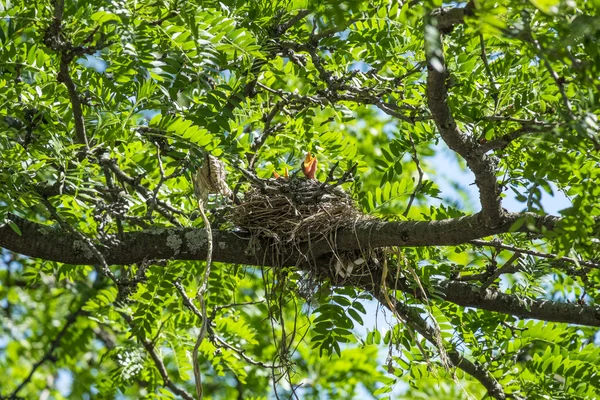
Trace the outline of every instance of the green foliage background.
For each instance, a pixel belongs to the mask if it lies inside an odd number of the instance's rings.
[[[119,232],[178,225],[201,227],[189,177],[206,150],[226,162],[232,188],[241,177],[235,165],[247,166],[254,156],[257,175],[271,178],[273,171],[296,171],[307,150],[316,154],[321,166],[317,178],[323,180],[336,162],[345,170],[358,163],[356,182],[345,186],[365,213],[390,220],[439,220],[473,213],[467,182],[449,182],[461,197],[441,191],[435,159],[442,141],[426,104],[426,19],[442,2],[352,1],[348,2],[146,1],[66,1],[60,32],[63,44],[51,44],[48,32],[56,5],[49,1],[0,3],[0,222],[11,212],[50,226],[55,223],[41,199],[48,191],[60,189],[60,195],[47,197],[67,224],[88,237],[114,238]],[[527,211],[544,214],[543,193],[562,192],[571,201],[558,230],[533,239],[526,235],[503,235],[506,244],[592,261],[598,259],[599,131],[600,21],[597,1],[479,1],[470,6],[477,10],[444,37],[451,110],[461,129],[484,143],[502,139],[520,129],[528,132],[495,151],[503,194],[513,193]],[[270,269],[216,263],[210,277],[209,311],[214,315],[214,337],[201,347],[204,389],[209,398],[302,398],[483,398],[487,390],[475,379],[460,370],[445,370],[434,348],[384,310],[386,325],[376,324],[371,296],[354,288],[331,288],[326,281],[308,298],[299,295],[300,273],[290,270],[285,280]],[[18,395],[35,399],[44,391],[54,398],[176,398],[144,344],[156,349],[173,384],[193,394],[191,356],[199,322],[172,285],[178,279],[192,298],[205,263],[173,260],[149,265],[144,281],[123,294],[95,268],[24,257],[4,250],[0,278],[0,347],[1,395],[9,397],[40,359],[44,361]],[[514,315],[462,307],[434,298],[427,305],[411,294],[396,294],[413,310],[436,320],[445,343],[490,372],[513,398],[595,399],[600,383],[600,363],[596,328],[521,319]],[[520,272],[503,279],[502,290],[525,303],[530,297],[594,304],[600,294],[598,270],[573,265],[566,269],[546,260],[528,256],[520,259]],[[427,288],[461,274],[476,275],[506,261],[509,254],[465,244],[461,246],[405,248],[401,254]],[[69,74],[80,95],[90,157],[81,157],[85,145],[78,141],[71,96],[59,72],[61,55],[56,46],[72,46]],[[109,178],[100,157],[109,157],[147,193]],[[112,269],[118,277],[135,276],[141,265]],[[66,391],[55,385],[59,370],[73,379]],[[311,13],[294,21],[303,8]]]

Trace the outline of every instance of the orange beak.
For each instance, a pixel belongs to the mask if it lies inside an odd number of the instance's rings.
[[[284,170],[284,174],[283,177],[285,178],[289,178],[289,172],[287,166]],[[275,178],[276,179],[280,179],[281,177],[282,176],[275,171],[273,171],[273,175]]]
[[[305,176],[309,179],[315,179],[315,175],[317,170],[318,162],[317,158],[312,156],[310,152],[308,152],[304,161],[302,165],[302,170]]]

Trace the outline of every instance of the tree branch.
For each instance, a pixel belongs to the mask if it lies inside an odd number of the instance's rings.
[[[524,218],[528,220],[529,224],[522,224],[519,232],[538,233],[541,228],[552,230],[560,218],[551,216],[542,216],[532,213],[506,213],[501,226],[490,228],[481,225],[479,214],[437,221],[400,221],[388,222],[377,220],[365,220],[357,222],[352,228],[340,229],[333,244],[319,237],[312,238],[310,249],[315,258],[331,253],[331,246],[335,244],[338,251],[353,251],[366,248],[458,245],[480,238],[509,232],[512,225]],[[107,243],[100,241],[96,247],[104,257],[108,265],[122,265],[138,263],[148,259],[204,260],[206,252],[206,229],[174,227],[125,232],[120,243]],[[0,227],[0,246],[20,254],[55,261],[73,264],[86,265],[98,263],[94,254],[81,248],[80,239],[67,230],[54,226],[39,224],[9,213],[6,218],[19,228],[21,235],[17,234],[8,223]],[[239,231],[227,231],[217,230],[213,232],[214,244],[214,260],[219,262],[263,265],[263,260],[271,260],[271,250],[268,242],[259,240],[252,247],[249,234]],[[296,249],[288,249],[285,266],[296,266],[298,259],[304,259],[307,248],[300,246]]]
[[[340,229],[336,235],[336,242],[332,243],[317,237],[311,241],[310,252],[307,246],[300,246],[275,255],[268,241],[257,239],[251,241],[250,235],[237,231],[213,231],[214,248],[213,261],[251,265],[272,265],[276,267],[294,266],[301,270],[314,270],[314,261],[331,259],[332,245],[339,251],[356,251],[361,249],[396,246],[400,247],[454,245],[497,234],[509,232],[512,225],[521,218],[528,218],[537,229],[553,229],[559,218],[528,213],[507,213],[502,226],[492,229],[481,225],[478,214],[465,217],[436,221],[407,221],[385,222],[373,220],[359,222],[351,229]],[[122,241],[97,246],[108,264],[133,264],[149,259],[205,260],[206,254],[206,230],[194,228],[169,228],[130,232],[124,232]],[[594,307],[537,300],[524,299],[488,290],[480,294],[478,287],[459,282],[446,282],[439,288],[448,301],[465,306],[478,308],[531,318],[593,326],[600,326],[600,319]],[[21,233],[17,234],[8,223],[0,227],[0,247],[32,257],[72,264],[85,265],[97,263],[96,256],[81,244],[79,238],[64,229],[43,225],[10,214],[6,217],[17,226]],[[372,290],[372,280],[359,283],[362,288]],[[531,232],[528,224],[522,224],[520,232]],[[285,260],[281,263],[274,263],[270,260]],[[312,259],[307,260],[308,253]]]
[[[478,144],[474,138],[462,132],[458,127],[448,103],[448,90],[446,82],[449,76],[444,59],[442,37],[438,28],[433,25],[427,24],[425,33],[426,51],[428,64],[427,91],[428,106],[442,138],[448,147],[464,158],[468,167],[475,174],[475,182],[479,190],[482,210],[481,215],[484,225],[493,228],[502,223],[504,212],[502,208],[500,195],[501,191],[496,178],[496,161],[478,150]],[[431,22],[436,23],[435,19]]]
[[[477,380],[488,390],[488,394],[493,398],[500,400],[506,399],[506,395],[502,387],[497,381],[485,368],[476,365],[462,355],[455,349],[447,351],[448,357],[454,366],[462,370]],[[429,342],[436,347],[440,346],[435,338],[436,334],[433,327],[429,326],[425,320],[417,313],[406,308],[402,303],[395,301],[395,304],[389,304],[384,295],[381,291],[378,295],[374,295],[382,305],[388,308],[393,312],[398,314],[414,329]]]
[[[30,372],[26,378],[19,385],[8,397],[10,399],[15,399],[17,395],[31,380],[34,374],[40,366],[52,357],[55,350],[60,344],[62,338],[65,334],[71,325],[73,325],[79,316],[83,312],[82,308],[86,301],[84,301],[75,312],[71,313],[66,319],[65,323],[63,327],[50,344],[50,346],[41,359],[36,362],[32,367]]]
[[[450,281],[445,281],[440,286],[445,296],[445,300],[466,307],[472,307],[527,318],[549,321],[579,324],[589,326],[600,326],[600,310],[594,306],[580,305],[573,303],[564,303],[547,300],[536,300],[515,295],[506,294],[496,290],[488,289],[481,291],[479,287],[464,282]]]
[[[192,396],[183,389],[182,389],[172,382],[169,376],[166,368],[163,361],[159,356],[152,342],[143,338],[139,338],[141,343],[152,359],[161,376],[163,380],[163,385],[171,390],[175,394],[180,396],[186,400],[194,400],[194,397]],[[120,312],[120,314],[123,318],[130,326],[134,326],[133,318],[127,314]]]
[[[477,246],[484,246],[516,252],[542,258],[549,259],[555,261],[560,261],[583,266],[590,268],[600,268],[600,263],[590,261],[580,260],[568,257],[559,257],[558,255],[527,249],[525,249],[509,245],[506,245],[499,241],[470,240],[470,243]]]

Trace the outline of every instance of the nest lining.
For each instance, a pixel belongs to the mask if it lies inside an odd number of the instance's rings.
[[[253,236],[271,239],[276,254],[284,254],[283,248],[290,246],[300,250],[302,244],[310,246],[321,240],[327,240],[331,247],[331,253],[328,261],[322,258],[318,261],[310,259],[310,251],[305,250],[299,262],[309,267],[310,272],[301,283],[303,293],[313,293],[319,281],[316,277],[327,277],[336,284],[358,282],[366,278],[371,279],[375,271],[381,270],[380,260],[384,257],[382,249],[367,249],[340,252],[335,249],[335,232],[341,228],[352,229],[357,222],[373,218],[358,210],[354,201],[339,185],[320,182],[315,180],[292,177],[266,180],[255,180],[252,187],[246,192],[244,200],[230,211],[228,220],[237,226],[249,231]]]
[[[253,186],[245,195],[244,201],[235,207],[230,215],[230,220],[236,225],[260,236],[272,238],[281,243],[299,243],[306,242],[317,235],[327,235],[342,227],[347,227],[367,217],[356,208],[354,201],[341,187],[309,179],[295,178],[281,178],[262,181],[262,186]]]

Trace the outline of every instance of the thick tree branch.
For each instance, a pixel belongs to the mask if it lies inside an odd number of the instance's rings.
[[[388,222],[377,220],[358,221],[351,229],[341,229],[337,232],[335,245],[338,251],[353,251],[367,248],[459,245],[472,240],[509,232],[514,223],[526,217],[529,223],[521,225],[519,232],[538,233],[541,228],[552,230],[560,218],[551,216],[542,216],[532,213],[507,213],[499,227],[489,228],[481,224],[479,214],[436,221],[400,221]],[[205,229],[173,227],[129,232],[124,232],[122,241],[115,243],[98,242],[97,247],[109,265],[122,265],[138,263],[148,259],[204,260],[206,255],[206,233]],[[0,246],[20,254],[55,261],[73,264],[86,265],[97,263],[97,259],[77,237],[65,229],[39,224],[9,213],[6,217],[20,229],[20,236],[7,224],[0,226]],[[215,246],[213,254],[216,262],[263,265],[263,260],[272,260],[268,241],[261,240],[251,246],[250,235],[240,231],[224,231],[218,230],[213,232]],[[310,255],[315,258],[331,253],[331,243],[316,236],[311,242]],[[292,266],[306,258],[306,248],[299,247],[286,253],[284,266]],[[532,225],[536,230],[529,230]]]
[[[563,303],[547,300],[537,300],[506,294],[496,290],[488,289],[481,291],[478,287],[464,282],[446,281],[440,285],[447,301],[466,307],[474,307],[525,318],[529,318],[548,321],[571,323],[590,326],[600,326],[600,310],[594,306],[579,305],[572,303]]]
[[[463,157],[467,163],[468,168],[474,173],[476,183],[480,193],[480,201],[482,209],[481,216],[485,226],[493,228],[502,223],[504,212],[502,208],[500,195],[501,191],[496,178],[496,161],[478,150],[478,144],[474,138],[466,134],[459,129],[448,104],[448,90],[446,82],[449,76],[444,59],[442,37],[438,28],[433,25],[426,25],[426,51],[428,64],[427,91],[428,106],[442,138],[448,147]],[[431,22],[435,24],[435,19]]]
[[[291,249],[286,253],[273,253],[269,242],[265,240],[250,240],[250,235],[237,231],[213,231],[214,248],[213,261],[251,265],[294,266],[301,270],[314,268],[314,261],[330,259],[333,245],[337,245],[337,251],[354,251],[362,249],[395,246],[403,247],[446,245],[455,245],[488,236],[508,232],[513,224],[521,218],[529,218],[535,227],[552,230],[560,218],[524,213],[508,213],[502,225],[494,229],[482,226],[478,215],[438,221],[399,221],[395,222],[367,221],[357,223],[353,229],[343,229],[338,231],[335,244],[316,237],[311,243],[310,253],[307,248]],[[204,260],[206,256],[207,243],[205,230],[193,228],[170,228],[123,233],[123,240],[118,243],[101,243],[96,246],[108,264],[131,264],[150,259]],[[526,299],[520,300],[515,296],[488,290],[480,294],[478,287],[459,282],[450,282],[442,285],[440,289],[446,300],[464,306],[474,307],[536,319],[594,326],[600,326],[600,319],[594,307]],[[78,237],[63,229],[35,223],[13,215],[7,216],[20,229],[20,236],[7,224],[0,227],[0,246],[28,256],[72,264],[84,265],[97,263],[96,257]],[[521,232],[528,232],[528,224],[522,224]],[[362,288],[370,290],[369,283],[365,282]]]
[[[452,364],[452,365],[462,370],[476,379],[488,390],[489,396],[495,399],[502,400],[507,398],[502,387],[492,375],[486,369],[481,366],[476,365],[462,355],[456,349],[452,349],[446,352]],[[373,296],[383,305],[398,315],[429,342],[436,347],[439,346],[434,328],[428,324],[420,315],[412,310],[407,309],[402,303],[396,301],[395,304],[390,304],[381,292]]]

